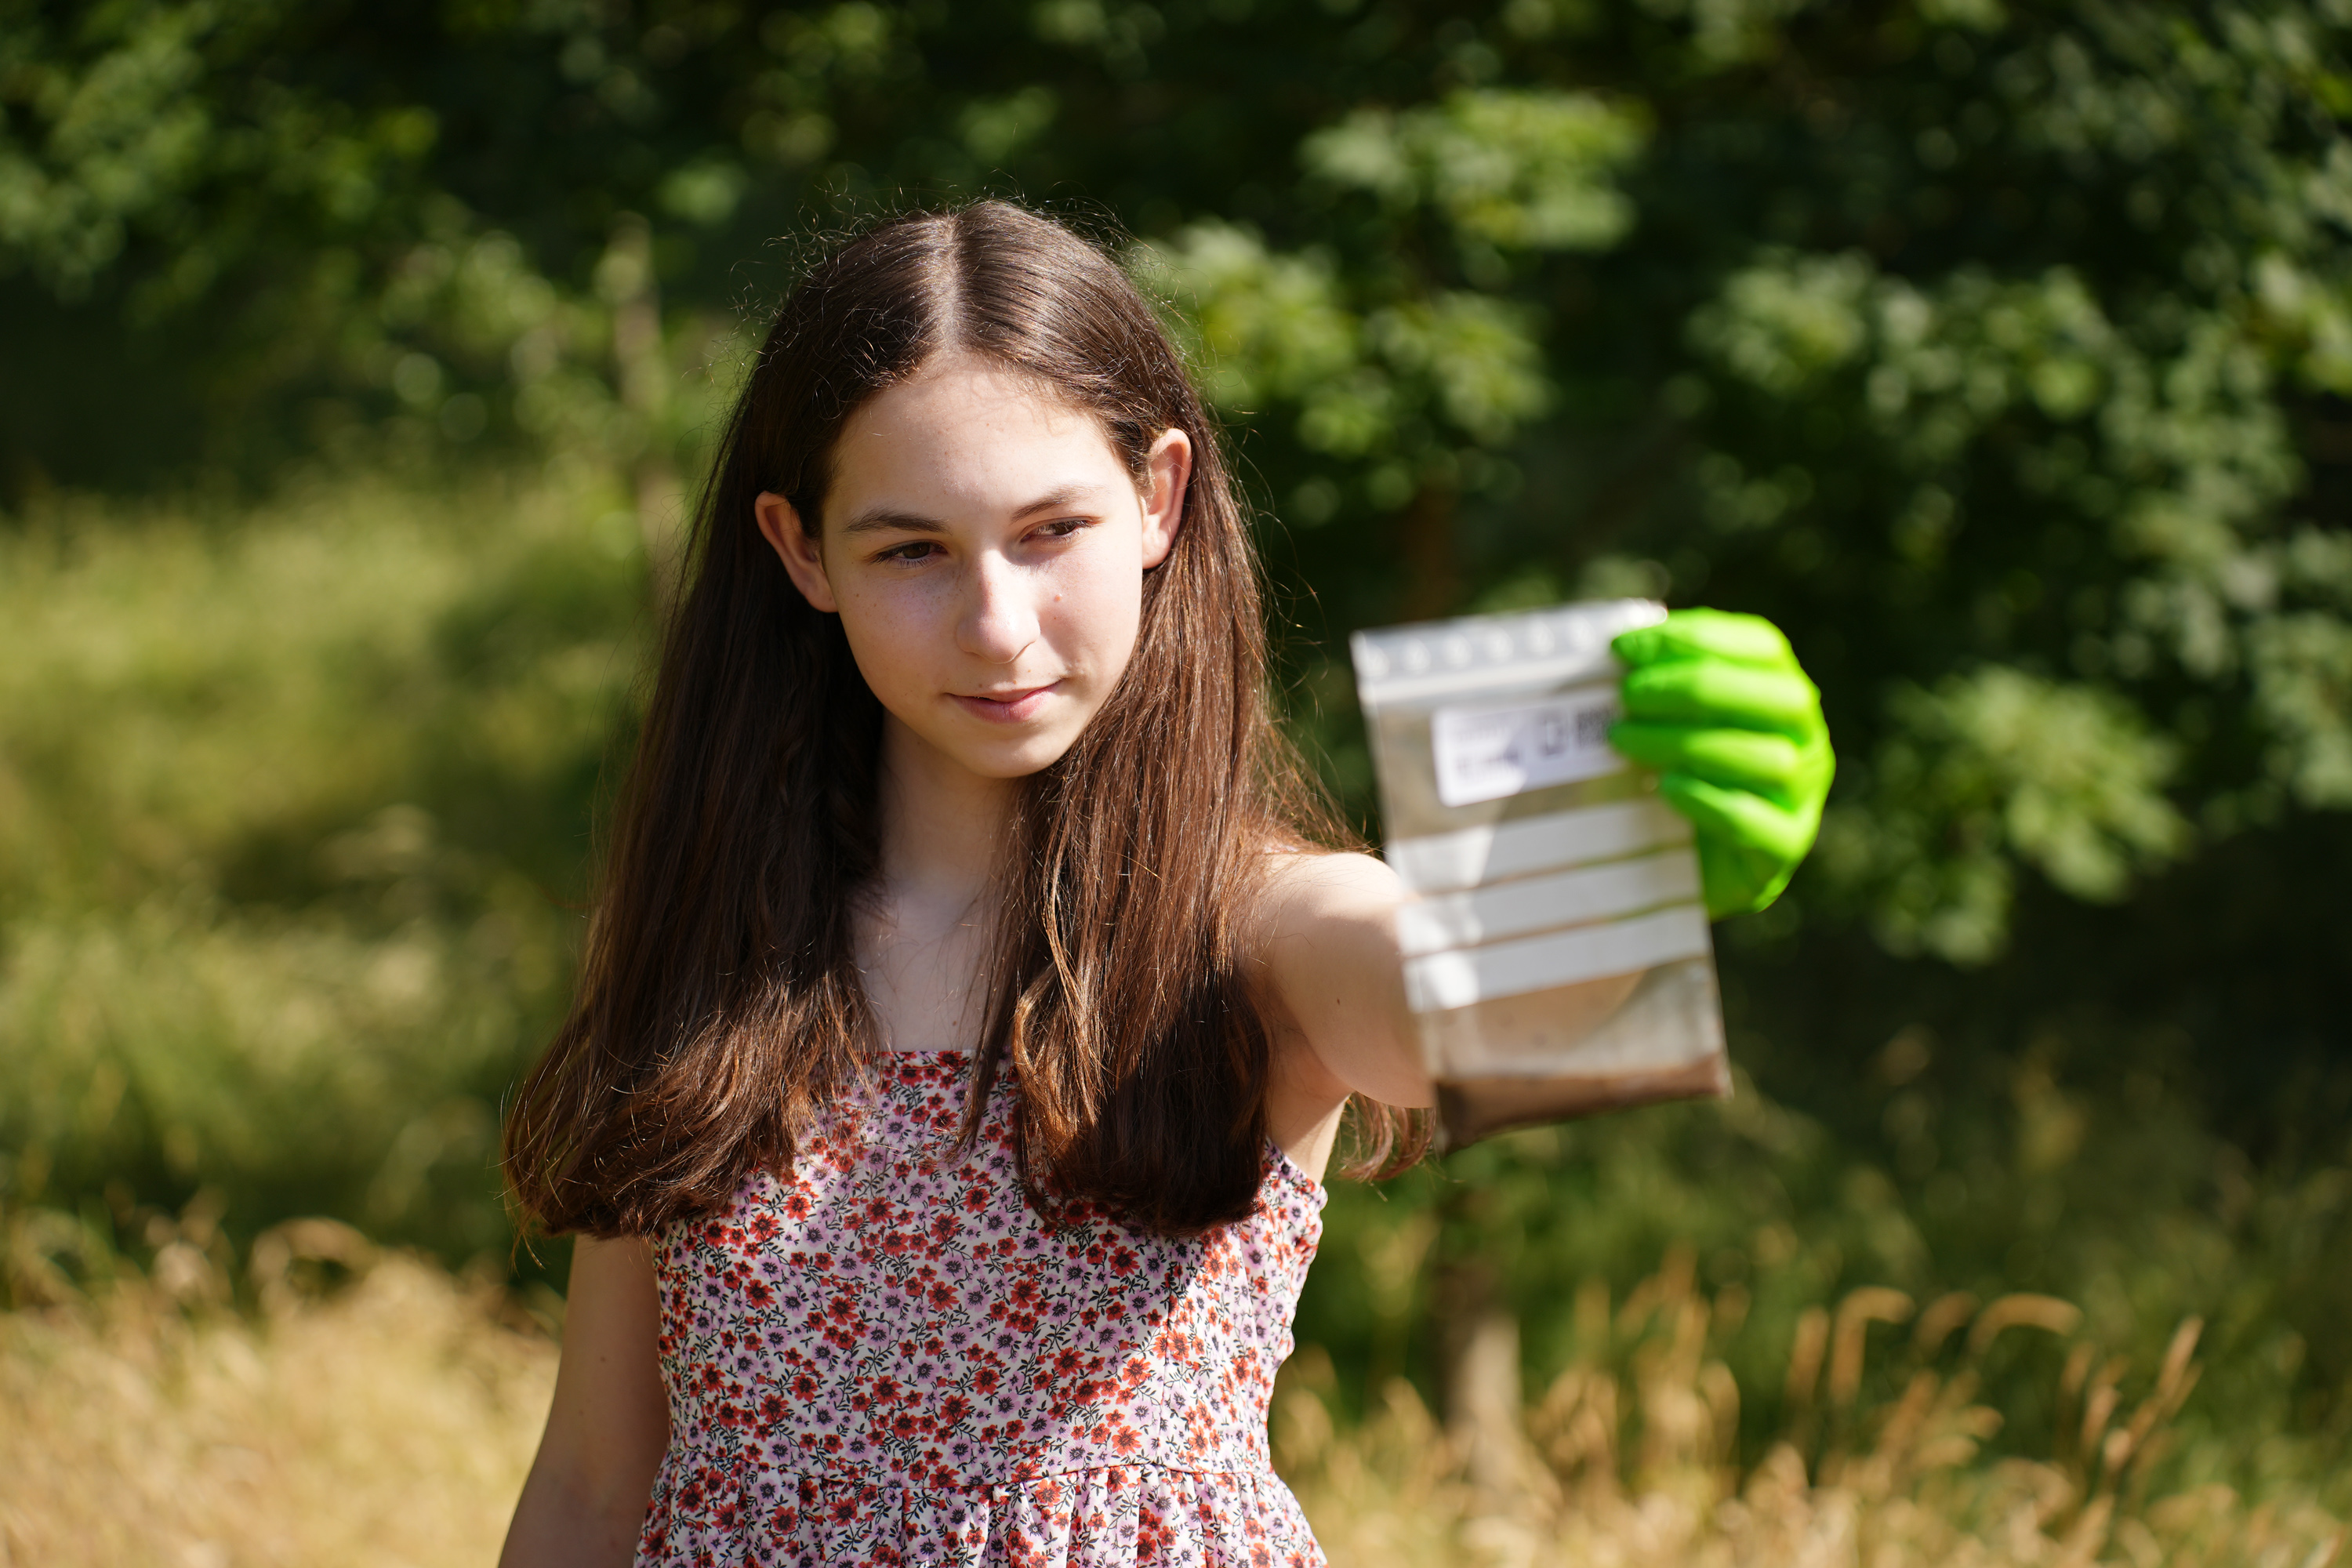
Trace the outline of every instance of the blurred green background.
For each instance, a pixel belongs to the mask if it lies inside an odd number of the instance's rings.
[[[580,928],[595,807],[632,723],[656,602],[708,429],[810,240],[879,208],[998,193],[1045,206],[1121,247],[1180,316],[1261,511],[1293,721],[1357,816],[1377,831],[1343,647],[1352,626],[1631,590],[1774,616],[1823,688],[1843,766],[1821,849],[1778,908],[1717,930],[1739,1096],[1503,1139],[1381,1189],[1341,1188],[1300,1325],[1357,1390],[1400,1372],[1441,1393],[1465,1324],[1509,1313],[1532,1379],[1577,1353],[1579,1282],[1630,1286],[1667,1258],[1752,1304],[1729,1354],[1744,1385],[1772,1386],[1807,1310],[1858,1285],[2065,1297],[2100,1341],[2151,1367],[2183,1314],[2210,1321],[2173,1479],[2346,1492],[2352,1459],[2352,5],[1748,0],[1107,0],[764,6],[674,0],[18,4],[0,5],[0,1169],[10,1301],[131,1256],[193,1202],[239,1237],[299,1213],[504,1268],[511,1237],[490,1163],[500,1100],[559,1015]],[[2047,1404],[2058,1352],[2022,1343],[1989,1368],[2010,1409]],[[1790,1417],[1766,1400],[1742,1411],[1759,1439]]]

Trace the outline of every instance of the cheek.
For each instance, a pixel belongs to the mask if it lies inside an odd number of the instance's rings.
[[[895,690],[936,684],[942,644],[951,639],[951,617],[942,612],[930,595],[851,590],[840,594],[838,616],[856,665],[876,694],[887,701]]]
[[[1141,566],[1131,552],[1105,552],[1093,558],[1070,562],[1070,571],[1056,574],[1040,610],[1040,617],[1050,628],[1054,641],[1071,654],[1079,654],[1108,680],[1116,679],[1133,652],[1140,620]]]

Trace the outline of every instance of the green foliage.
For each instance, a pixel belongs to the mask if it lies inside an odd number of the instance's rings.
[[[2190,834],[2164,792],[2177,768],[2177,746],[2149,731],[2141,713],[2099,689],[2044,680],[2011,668],[1992,667],[1947,679],[1933,691],[1904,689],[1892,700],[1903,731],[1878,753],[1882,798],[1842,806],[1825,829],[1822,860],[1827,872],[1861,883],[1875,874],[1889,881],[1875,899],[1876,931],[1887,947],[1981,962],[2003,941],[2018,860],[2079,899],[2108,901],[2122,895],[2134,872],[2160,863],[2185,849]]]
[[[1300,149],[1301,167],[1339,187],[1370,191],[1400,216],[1425,205],[1440,212],[1456,237],[1465,271],[1498,282],[1507,276],[1501,253],[1524,250],[1603,251],[1620,241],[1633,226],[1634,210],[1614,179],[1639,151],[1643,139],[1638,119],[1586,94],[1465,89],[1436,104],[1402,112],[1369,107],[1307,138]]]
[[[523,1055],[551,1025],[568,976],[590,797],[636,671],[641,563],[634,521],[590,486],[527,491],[481,485],[451,504],[412,492],[314,482],[249,521],[69,510],[34,516],[0,542],[0,616],[12,628],[12,655],[0,676],[0,1186],[20,1203],[94,1198],[177,1206],[201,1186],[247,1231],[289,1213],[330,1212],[460,1255],[503,1251],[507,1232],[491,1173],[497,1107]]]
[[[224,79],[254,68],[296,18],[282,5],[151,5],[115,4],[48,18],[20,5],[10,19],[1,99],[16,123],[0,156],[0,254],[68,297],[84,293],[121,259],[136,234],[174,242],[170,265],[140,280],[139,306],[155,312],[194,302],[275,228],[354,235],[421,194],[408,179],[437,139],[435,110],[407,103],[372,115],[316,95],[276,94]]]

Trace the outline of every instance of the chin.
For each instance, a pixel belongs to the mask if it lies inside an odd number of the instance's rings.
[[[1068,752],[1084,727],[1067,722],[1067,714],[1052,715],[1054,721],[1019,729],[986,723],[959,714],[925,713],[920,716],[931,722],[917,723],[899,717],[902,736],[936,760],[979,778],[1005,781],[1027,777],[1049,768]]]
[[[1077,738],[1079,728],[1056,725],[1019,733],[961,737],[970,742],[956,753],[965,766],[983,776],[1003,779],[1024,777],[1049,768],[1067,752]]]
[[[1050,767],[1066,752],[1070,742],[1063,741],[1057,743],[1039,743],[992,751],[985,755],[972,755],[959,759],[970,771],[982,777],[1009,780],[1029,777]]]

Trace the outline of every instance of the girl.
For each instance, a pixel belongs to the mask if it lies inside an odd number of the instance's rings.
[[[1259,597],[1244,516],[1211,426],[1154,314],[1110,259],[1051,221],[994,203],[885,222],[817,265],[784,305],[725,433],[622,806],[572,1014],[517,1100],[507,1166],[525,1209],[551,1231],[579,1231],[553,1409],[507,1542],[505,1563],[1321,1563],[1308,1529],[1266,1459],[1265,1404],[1319,1230],[1320,1179],[1352,1107],[1357,1176],[1410,1163],[1432,1089],[1418,1061],[1391,925],[1398,885],[1380,860],[1349,852],[1268,718]],[[1668,678],[1637,742],[1732,749],[1692,807],[1769,879],[1785,870],[1754,841],[1808,837],[1804,733],[1709,717],[1768,693],[1793,711],[1811,698],[1774,633],[1727,620],[1655,640]],[[1744,666],[1692,650],[1729,637]]]

